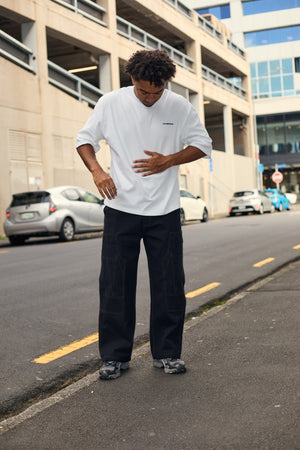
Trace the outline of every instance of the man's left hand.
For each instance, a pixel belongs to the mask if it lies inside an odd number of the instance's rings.
[[[147,176],[165,171],[167,169],[171,166],[169,157],[156,152],[152,152],[146,150],[143,152],[151,157],[146,159],[141,159],[133,161],[133,165],[132,167],[136,173],[142,173],[142,176]]]

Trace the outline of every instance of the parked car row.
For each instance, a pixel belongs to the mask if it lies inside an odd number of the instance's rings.
[[[273,213],[275,210],[282,211],[283,209],[290,210],[290,200],[280,190],[268,188],[263,191],[256,189],[252,189],[235,192],[229,203],[229,213],[231,217],[237,214],[255,213],[262,214],[265,212]]]
[[[103,227],[104,223],[104,216],[103,209],[104,201],[88,191],[78,186],[60,186],[45,190],[25,192],[14,194],[10,205],[6,211],[6,218],[4,224],[4,230],[12,245],[19,245],[24,244],[26,240],[32,237],[51,236],[57,236],[63,241],[70,241],[74,239],[75,234],[100,231]],[[200,197],[196,197],[186,190],[180,189],[180,200],[181,206],[180,210],[181,224],[191,220],[199,220],[205,223],[208,219],[208,210],[206,204]]]
[[[103,200],[90,192],[78,186],[60,186],[45,190],[25,192],[14,194],[11,203],[6,212],[6,219],[4,223],[4,230],[12,245],[24,244],[25,240],[31,237],[48,236],[57,236],[63,241],[70,241],[74,239],[75,234],[100,231],[104,226]],[[276,210],[290,209],[290,199],[279,190],[268,188],[263,191],[256,189],[243,190],[235,192],[229,203],[229,216],[240,214],[255,213],[262,214],[266,212],[272,213]],[[185,189],[180,189],[180,216],[182,226],[186,221],[197,220],[208,222],[208,209],[204,200],[193,195]]]

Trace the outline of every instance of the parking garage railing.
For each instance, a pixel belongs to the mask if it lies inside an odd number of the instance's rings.
[[[166,4],[167,3],[177,10],[181,13],[183,14],[191,20],[192,20],[193,15],[193,11],[181,2],[178,0],[165,0]]]
[[[223,43],[223,33],[218,30],[207,20],[203,17],[199,15],[198,18],[198,25],[208,33],[220,42]]]
[[[246,59],[246,56],[244,51],[235,44],[228,38],[227,39],[227,45],[229,49],[230,49],[244,59]]]
[[[36,72],[31,64],[31,58],[33,51],[22,43],[14,38],[8,34],[0,30],[0,55],[18,65],[27,70],[31,72]]]
[[[247,93],[246,90],[235,84],[231,82],[227,79],[221,75],[205,66],[206,65],[202,65],[202,77],[208,81],[212,82],[212,83],[245,99],[247,97]]]
[[[199,15],[198,18],[198,22],[199,26],[203,29],[220,42],[223,43],[224,36],[223,33],[216,28],[207,20],[203,17]],[[239,56],[245,59],[245,52],[235,44],[230,40],[232,39],[227,38],[226,43],[227,41],[227,47],[234,52]]]
[[[70,73],[66,70],[53,62],[48,60],[48,79],[49,83],[60,89],[78,100],[87,102],[91,107],[95,106],[95,105],[98,100],[104,93],[99,89],[75,75]]]
[[[157,49],[166,51],[173,60],[180,66],[194,73],[193,66],[194,60],[178,50],[172,47],[150,34],[139,28],[127,21],[117,16],[117,32],[124,37],[139,44],[148,49]]]
[[[107,26],[107,24],[103,21],[103,17],[106,12],[106,9],[97,4],[93,1],[89,0],[51,0],[77,13],[82,15],[87,18],[96,22],[103,26]]]

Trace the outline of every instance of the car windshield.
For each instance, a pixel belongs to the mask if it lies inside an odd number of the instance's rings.
[[[234,193],[234,197],[241,197],[245,196],[254,195],[254,192],[252,191],[239,191],[241,192],[236,192]]]
[[[11,205],[12,207],[16,206],[20,206],[30,204],[43,203],[50,202],[50,195],[48,192],[44,191],[39,191],[35,192],[28,192],[19,194],[15,194],[13,195],[13,199]]]

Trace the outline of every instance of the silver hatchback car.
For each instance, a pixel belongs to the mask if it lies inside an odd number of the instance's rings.
[[[253,212],[253,213],[264,214],[262,213],[267,212],[274,213],[275,209],[273,204],[269,197],[263,192],[257,189],[251,189],[235,192],[229,203],[229,213],[231,217],[237,214]]]
[[[63,241],[69,241],[73,240],[75,234],[95,231],[99,231],[103,228],[104,222],[103,206],[104,201],[93,194],[80,187],[74,186],[60,186],[44,190],[19,193],[13,195],[12,201],[6,212],[6,219],[4,223],[4,230],[12,245],[19,245],[24,244],[25,240],[31,237],[48,236],[57,235]]]

